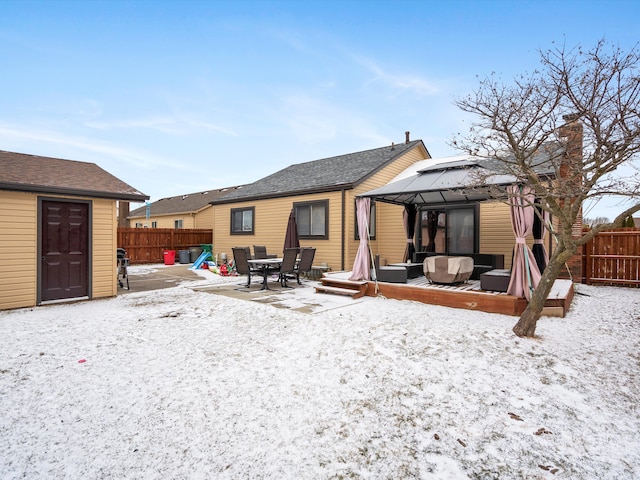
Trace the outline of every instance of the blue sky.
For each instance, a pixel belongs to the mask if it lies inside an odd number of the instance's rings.
[[[434,158],[458,153],[448,143],[454,134],[468,129],[469,119],[452,104],[453,99],[471,92],[481,77],[497,71],[506,79],[538,66],[538,50],[552,47],[554,42],[592,46],[601,37],[628,49],[640,39],[640,2],[624,1],[303,1],[58,1],[0,0],[0,150],[94,162],[156,200],[163,197],[252,182],[292,164],[403,142],[405,130],[415,139],[422,139]],[[589,214],[611,215],[611,210],[593,210]]]

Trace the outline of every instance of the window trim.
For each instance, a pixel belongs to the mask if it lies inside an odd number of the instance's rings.
[[[329,240],[329,202],[328,198],[323,200],[318,200],[299,202],[294,202],[293,205],[296,214],[296,218],[299,218],[298,209],[302,207],[311,207],[314,205],[319,205],[323,206],[325,211],[324,220],[324,234],[320,235],[316,235],[310,234],[307,235],[301,234],[298,229],[298,235],[300,239]]]
[[[246,207],[230,208],[230,235],[255,235],[255,206]],[[233,229],[234,224],[233,222],[234,218],[234,214],[238,212],[246,212],[250,210],[252,215],[251,230],[242,230],[238,231]]]

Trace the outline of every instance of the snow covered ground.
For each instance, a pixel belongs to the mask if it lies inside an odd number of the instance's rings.
[[[566,319],[543,317],[538,324],[538,340],[519,339],[510,332],[516,318],[379,298],[351,301],[310,314],[191,289],[219,282],[241,282],[239,278],[223,278],[204,271],[202,280],[170,289],[125,294],[113,299],[0,312],[0,478],[100,479],[105,478],[158,479],[261,478],[290,479],[358,478],[373,479],[424,478],[428,479],[507,478],[640,479],[640,289],[577,286],[578,294]],[[298,288],[291,294],[326,299],[309,288]]]

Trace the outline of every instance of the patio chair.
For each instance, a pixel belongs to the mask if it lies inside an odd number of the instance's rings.
[[[309,247],[305,247],[301,249],[300,260],[296,269],[296,275],[297,283],[301,286],[300,274],[312,270],[312,266],[315,255],[316,249]]]
[[[267,250],[266,246],[262,245],[255,245],[253,246],[254,250],[254,259],[258,259],[277,258],[277,255],[273,254],[267,254]]]
[[[280,267],[279,272],[279,277],[282,287],[286,288],[290,288],[287,283],[287,274],[296,274],[296,265],[298,250],[297,248],[288,248],[284,250],[283,260]]]
[[[246,287],[249,287],[251,283],[251,275],[259,272],[252,268],[248,262],[250,255],[250,247],[232,247],[232,250],[234,258],[235,267],[238,274],[247,275],[248,277]]]

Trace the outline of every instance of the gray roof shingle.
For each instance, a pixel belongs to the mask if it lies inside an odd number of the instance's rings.
[[[400,156],[419,145],[426,149],[421,139],[406,143],[394,145],[292,165],[271,175],[232,191],[210,203],[215,204],[229,203],[241,200],[279,197],[292,195],[352,188]]]
[[[112,175],[95,164],[91,163],[32,155],[5,151],[0,151],[0,189],[7,190],[48,193],[85,196],[118,200],[143,201],[149,197]]]
[[[169,197],[162,198],[150,204],[150,212],[152,216],[176,214],[179,213],[189,213],[196,212],[209,205],[211,201],[225,195],[231,191],[238,188],[238,186],[210,190]],[[128,218],[146,217],[146,206],[143,206],[130,212]]]

